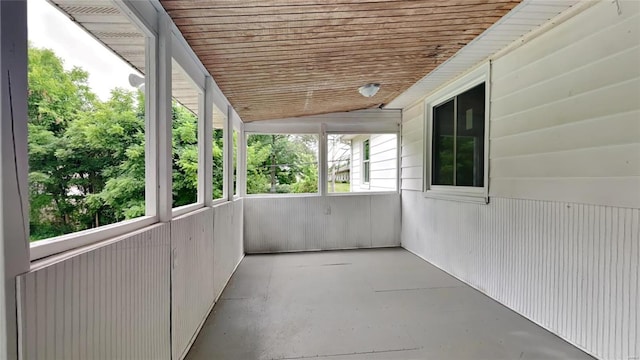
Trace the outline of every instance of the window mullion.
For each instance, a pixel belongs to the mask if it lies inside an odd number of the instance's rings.
[[[204,202],[205,206],[211,206],[213,202],[213,117],[213,81],[211,77],[207,76],[205,79],[205,86],[203,110],[204,115],[202,120],[203,132],[199,146],[202,152],[200,156],[203,163],[201,169],[203,169],[203,176],[198,181],[202,180],[202,185],[204,194]]]
[[[172,65],[171,56],[171,20],[167,14],[160,18],[159,25],[158,50],[156,54],[157,58],[157,94],[158,111],[157,115],[158,123],[157,131],[158,151],[157,157],[158,165],[158,209],[157,213],[160,221],[165,222],[171,220],[172,216],[172,98],[172,78],[171,69]]]
[[[457,102],[458,96],[454,97],[453,126],[453,180],[453,186],[457,186]]]

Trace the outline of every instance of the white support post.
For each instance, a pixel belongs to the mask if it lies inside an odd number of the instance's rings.
[[[0,170],[0,265],[2,276],[2,286],[0,286],[0,359],[18,359],[18,320],[16,296],[16,276],[29,270],[28,175],[27,125],[27,89],[27,5],[26,0],[15,1],[0,1],[0,110],[1,114],[0,133],[0,148],[2,165]]]
[[[318,153],[319,168],[318,177],[320,193],[321,196],[326,196],[328,191],[327,188],[327,174],[328,170],[327,161],[327,143],[328,139],[325,124],[321,124],[319,134],[319,155]]]
[[[246,150],[247,140],[245,131],[243,123],[238,134],[238,164],[237,179],[238,193],[240,197],[246,196]]]
[[[158,50],[156,53],[157,75],[157,90],[156,97],[158,106],[157,119],[157,134],[158,190],[158,208],[157,213],[159,221],[164,222],[170,221],[172,217],[172,92],[172,85],[171,68],[172,64],[171,45],[171,21],[167,14],[162,14],[159,19]]]
[[[205,79],[205,93],[202,98],[204,103],[200,105],[204,112],[202,121],[203,135],[199,141],[201,152],[200,158],[203,165],[203,176],[198,181],[202,181],[204,201],[204,205],[208,207],[212,206],[213,202],[213,122],[213,79],[208,75]]]
[[[234,192],[233,179],[233,133],[234,127],[233,125],[234,111],[231,105],[227,105],[227,115],[226,130],[224,148],[224,156],[225,161],[226,197],[228,201],[233,201]]]
[[[145,79],[145,141],[146,145],[145,150],[145,212],[147,216],[158,216],[158,206],[158,145],[158,103],[157,99],[158,89],[158,84],[156,75],[158,72],[157,62],[158,46],[157,36],[147,38],[145,51],[146,53],[145,66],[146,70]]]

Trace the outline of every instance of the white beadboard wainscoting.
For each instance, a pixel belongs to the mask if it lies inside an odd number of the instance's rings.
[[[379,247],[399,246],[400,226],[400,194],[364,194],[325,196],[277,197],[244,197],[244,245],[246,253],[259,253]]]
[[[214,225],[213,230],[214,268],[213,279],[215,299],[217,301],[225,287],[244,255],[243,242],[243,205],[244,199],[238,199],[232,202],[219,205],[214,207]]]
[[[243,256],[242,237],[242,198],[234,201],[203,209],[122,237],[40,261],[27,273],[18,277],[19,325],[20,359],[106,359],[180,359],[184,357],[209,313]]]
[[[172,220],[171,237],[171,246],[172,250],[171,263],[171,283],[172,353],[173,359],[180,359],[185,354],[201,325],[214,303],[214,280],[213,217],[214,209],[206,208],[184,216]]]
[[[18,277],[19,327],[19,341],[20,359],[168,359],[170,355],[170,318],[169,314],[170,268],[170,224],[160,224],[136,233],[97,245],[90,249],[75,255],[57,256],[58,260],[46,261],[28,273]]]
[[[636,359],[640,356],[639,309],[640,209],[625,208],[547,201],[494,198],[486,205],[425,198],[421,192],[402,191],[402,246],[476,288],[591,354],[602,359]]]
[[[208,315],[243,256],[242,241],[242,198],[231,202],[224,203],[213,208],[206,208],[173,220],[171,229],[172,253],[171,267],[172,271],[171,313],[172,321],[172,359],[181,359],[185,357]]]

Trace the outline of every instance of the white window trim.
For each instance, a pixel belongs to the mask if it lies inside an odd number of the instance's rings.
[[[364,131],[327,131],[325,128],[322,133],[325,146],[322,154],[324,157],[323,161],[326,167],[328,156],[327,152],[328,148],[327,144],[328,140],[328,135],[339,134],[369,135],[368,136],[374,135],[395,134],[397,143],[396,144],[397,149],[396,162],[397,173],[396,176],[396,189],[387,191],[357,191],[345,193],[330,193],[327,191],[328,187],[328,183],[326,174],[321,180],[325,191],[323,195],[326,196],[375,195],[381,195],[398,194],[400,193],[401,171],[400,165],[401,165],[401,134],[400,129],[398,125],[394,131],[386,130]],[[362,189],[366,184],[369,189],[369,183],[362,183],[362,180],[359,185]]]
[[[489,136],[491,87],[490,78],[490,62],[487,62],[444,87],[425,99],[425,115],[424,138],[426,139],[423,152],[424,156],[424,196],[430,198],[487,204],[489,200]],[[432,185],[431,171],[432,167],[433,121],[433,108],[450,99],[484,82],[485,84],[485,129],[484,160],[484,187],[477,187]]]
[[[204,206],[206,193],[205,185],[208,183],[205,178],[208,161],[205,157],[212,145],[207,136],[210,127],[207,120],[208,109],[206,91],[206,75],[199,72],[197,67],[185,53],[179,47],[178,40],[174,34],[172,37],[172,60],[176,62],[179,66],[179,71],[194,88],[198,94],[197,129],[198,166],[197,177],[196,202],[176,207],[172,207],[172,217],[174,218]],[[173,88],[170,88],[170,95],[173,102]]]
[[[117,237],[154,224],[158,222],[157,216],[143,216],[137,218],[81,231],[41,240],[35,241],[30,243],[30,259],[33,261],[80,247]]]
[[[144,229],[159,223],[169,221],[175,217],[196,211],[206,206],[211,207],[226,203],[232,200],[225,195],[223,199],[212,199],[209,204],[204,198],[205,193],[204,182],[198,185],[198,202],[172,209],[171,168],[171,124],[165,120],[171,118],[171,59],[173,58],[179,63],[202,94],[200,102],[208,103],[213,101],[217,107],[227,107],[227,114],[232,113],[237,127],[242,129],[243,123],[213,80],[209,80],[206,70],[195,55],[161,6],[151,6],[146,3],[124,0],[114,0],[115,4],[149,39],[146,46],[147,64],[146,87],[148,94],[146,128],[145,191],[146,215],[132,219],[29,243],[29,257],[31,262],[51,256],[67,252],[90,245],[97,245]],[[228,162],[223,160],[225,177],[224,181],[225,193],[228,186]],[[204,163],[199,161],[199,173],[204,171]],[[208,132],[210,130],[199,124],[199,131]],[[200,105],[199,116],[205,115],[204,110]],[[225,157],[229,151],[225,140]],[[199,148],[202,149],[200,139],[204,139],[199,133]],[[212,143],[204,141],[205,146],[211,147]],[[23,179],[24,186],[27,187],[27,180]],[[205,174],[205,178],[210,178],[210,174]]]
[[[158,115],[157,108],[158,104],[157,87],[158,79],[155,75],[158,67],[158,46],[159,36],[157,27],[149,27],[150,22],[145,18],[140,18],[141,15],[152,17],[156,17],[157,13],[150,9],[143,6],[139,9],[128,2],[117,1],[113,2],[119,9],[147,38],[145,46],[146,67],[148,72],[145,76],[145,87],[148,93],[145,109],[146,114],[145,127],[145,215],[111,224],[35,241],[29,243],[29,257],[31,262],[50,256],[117,237],[141,229],[159,222],[158,211],[158,186],[157,182],[158,174],[158,162],[157,135],[158,131],[157,122]]]
[[[361,188],[363,188],[370,189],[370,185],[371,163],[370,158],[371,160],[371,145],[370,136],[369,136],[361,141],[362,146],[361,144],[361,165]],[[365,160],[369,163],[368,170],[367,168],[368,172],[369,181],[365,181],[364,168],[365,161],[364,156],[364,145],[366,141],[368,141],[369,147],[369,160]]]
[[[245,149],[243,152],[243,158],[241,162],[242,166],[243,180],[243,190],[242,197],[258,198],[262,197],[266,198],[281,197],[313,197],[321,195],[320,162],[320,156],[322,149],[321,142],[324,141],[322,136],[317,132],[299,132],[283,131],[283,130],[271,132],[257,131],[245,131],[243,133],[243,148]],[[246,152],[247,140],[249,135],[316,135],[318,142],[318,177],[320,182],[318,187],[318,191],[313,193],[270,193],[248,194],[246,192],[246,182],[247,178],[246,173],[248,168],[247,163]]]

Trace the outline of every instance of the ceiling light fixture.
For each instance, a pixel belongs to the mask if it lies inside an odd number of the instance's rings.
[[[361,95],[365,97],[373,97],[378,91],[380,87],[380,83],[368,83],[368,84],[361,86],[358,90]]]

